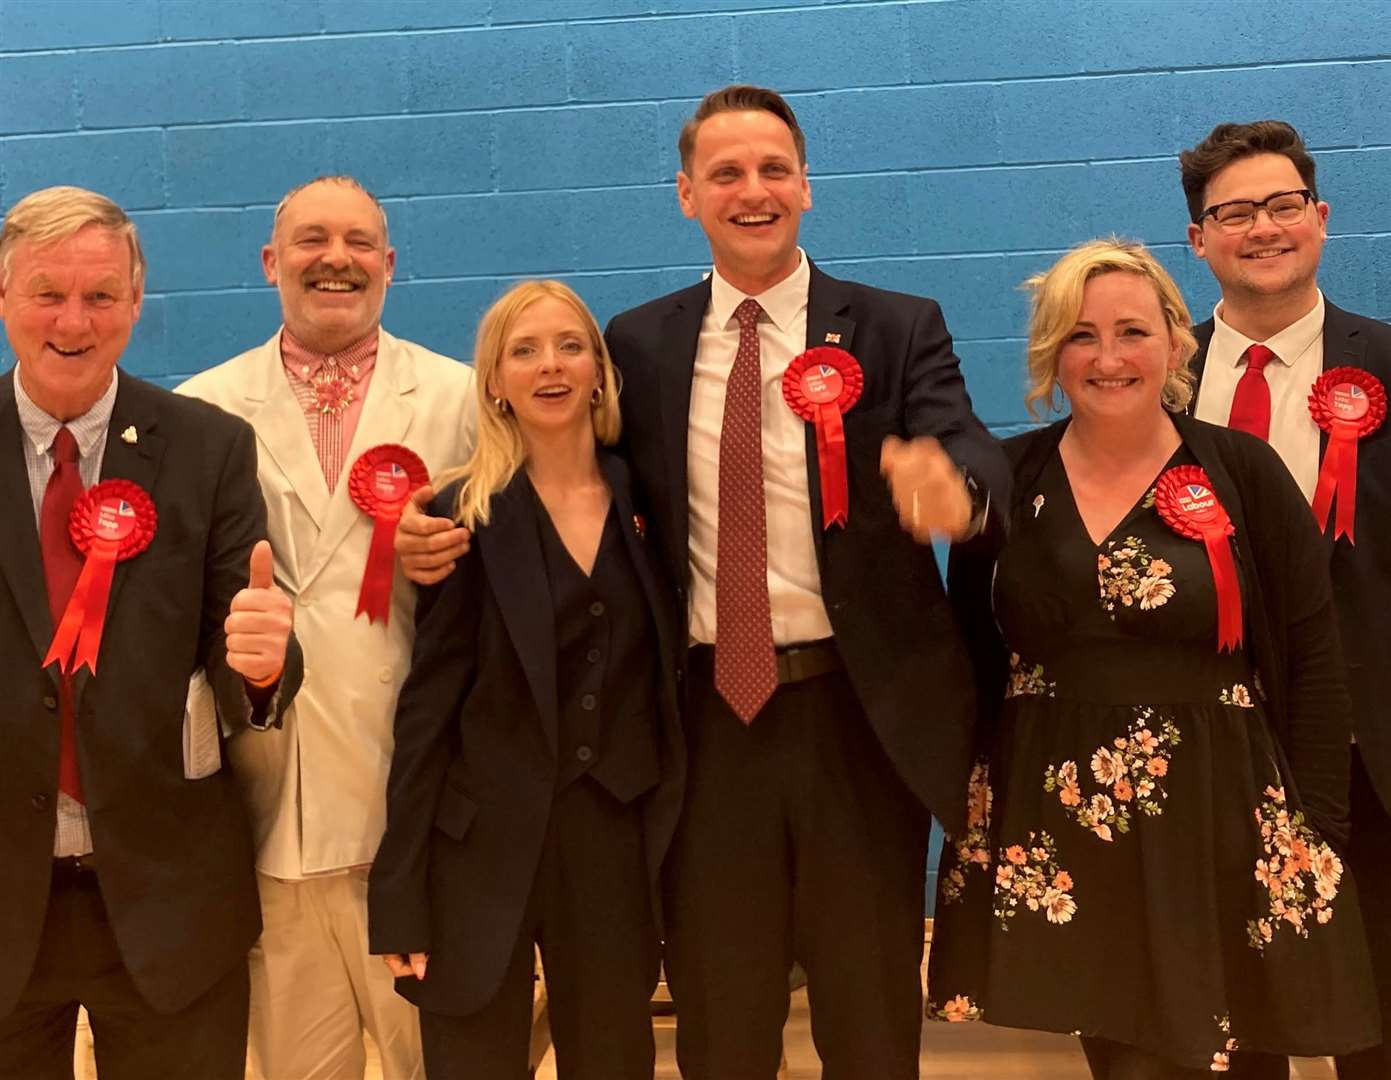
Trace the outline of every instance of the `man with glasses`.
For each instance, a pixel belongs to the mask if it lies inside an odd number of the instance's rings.
[[[1273,445],[1316,510],[1325,511],[1333,470],[1328,461],[1329,436],[1316,420],[1310,400],[1323,373],[1338,368],[1358,369],[1350,378],[1372,399],[1391,382],[1391,327],[1339,309],[1323,297],[1316,280],[1330,209],[1317,195],[1314,162],[1293,126],[1271,120],[1245,124],[1221,124],[1179,160],[1192,221],[1187,232],[1194,253],[1207,262],[1223,293],[1211,320],[1196,328],[1200,348],[1193,365],[1200,384],[1193,409],[1198,418],[1251,432]],[[1356,440],[1355,489],[1341,483],[1335,493],[1332,513],[1323,513],[1352,703],[1355,740],[1350,787],[1351,839],[1346,855],[1359,881],[1370,949],[1382,997],[1384,1028],[1391,1028],[1391,913],[1383,899],[1391,889],[1391,652],[1391,572],[1384,553],[1391,548],[1391,427],[1385,424]],[[1391,1076],[1391,1056],[1383,1046],[1337,1060],[1341,1080]],[[1283,1061],[1267,1060],[1260,1075],[1285,1076]]]

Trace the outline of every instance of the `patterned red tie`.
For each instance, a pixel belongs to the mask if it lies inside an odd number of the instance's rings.
[[[1236,387],[1227,427],[1248,432],[1268,442],[1271,414],[1271,400],[1269,387],[1264,371],[1268,362],[1275,358],[1275,354],[1263,344],[1252,344],[1246,351],[1247,367]]]
[[[748,725],[778,687],[767,580],[767,534],[765,493],[763,483],[760,350],[756,324],[763,311],[755,299],[745,299],[734,312],[740,327],[738,350],[727,383],[720,445],[719,474],[719,523],[717,544],[715,686],[737,716]]]
[[[82,567],[82,560],[70,539],[68,521],[73,505],[84,491],[79,471],[77,442],[68,427],[61,427],[55,436],[51,449],[54,467],[45,490],[40,513],[40,540],[48,598],[54,626],[60,622]],[[80,803],[84,802],[77,762],[74,703],[70,678],[59,675],[59,790]]]

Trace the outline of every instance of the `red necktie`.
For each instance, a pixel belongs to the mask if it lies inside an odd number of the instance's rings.
[[[45,490],[40,513],[40,540],[48,598],[54,626],[60,622],[84,562],[71,542],[68,521],[73,505],[84,491],[79,471],[77,442],[66,426],[59,428],[51,447],[54,467]],[[74,703],[70,678],[59,674],[59,789],[80,803],[84,801],[77,764]]]
[[[1237,385],[1232,403],[1227,427],[1248,432],[1268,442],[1271,414],[1271,404],[1270,391],[1264,371],[1266,364],[1276,356],[1270,349],[1261,344],[1252,344],[1246,351],[1247,367]]]
[[[760,351],[756,325],[763,309],[752,298],[744,300],[734,312],[740,327],[739,348],[727,382],[720,446],[719,473],[719,523],[717,544],[715,686],[737,716],[748,725],[778,687],[767,581],[767,536],[765,492],[763,484]]]

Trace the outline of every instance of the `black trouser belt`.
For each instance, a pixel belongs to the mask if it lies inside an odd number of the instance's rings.
[[[56,857],[53,860],[51,888],[68,887],[95,887],[97,883],[94,856],[89,855]]]
[[[824,640],[776,648],[777,675],[779,684],[794,683],[842,670],[844,663],[833,639]],[[689,651],[689,666],[692,674],[713,679],[715,645],[693,645]]]

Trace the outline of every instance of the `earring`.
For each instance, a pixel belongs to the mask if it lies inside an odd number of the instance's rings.
[[[596,408],[602,403],[604,395],[604,389],[602,385],[597,385],[592,392],[590,403],[592,408]]]
[[[510,404],[503,396],[494,397],[493,403],[498,413],[505,416],[511,411]]]

